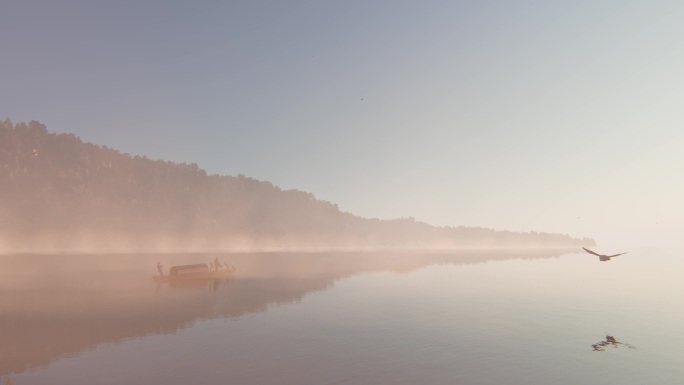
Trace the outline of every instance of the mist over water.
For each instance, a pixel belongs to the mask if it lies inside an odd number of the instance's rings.
[[[520,252],[407,253],[305,253],[101,255],[26,255],[0,256],[0,379],[12,378],[14,384],[217,383],[281,384],[314,384],[337,383],[362,384],[393,383],[543,384],[560,383],[680,384],[684,351],[684,336],[679,325],[684,321],[680,254],[642,249],[608,262],[599,262],[594,256],[569,250]],[[235,265],[238,271],[230,278],[154,283],[156,261],[166,266],[210,261],[215,258]]]

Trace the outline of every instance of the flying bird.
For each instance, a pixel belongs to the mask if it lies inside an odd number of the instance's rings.
[[[628,252],[612,255],[602,255],[592,251],[586,248],[582,247],[586,252],[594,255],[598,256],[600,261],[604,262],[605,261],[609,261],[611,258],[622,255],[627,253]]]

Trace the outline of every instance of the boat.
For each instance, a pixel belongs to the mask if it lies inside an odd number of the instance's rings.
[[[153,277],[154,282],[171,282],[187,280],[225,279],[233,277],[237,269],[232,266],[226,269],[210,271],[208,264],[193,264],[191,265],[187,265],[173,266],[169,271],[169,275],[158,275]]]

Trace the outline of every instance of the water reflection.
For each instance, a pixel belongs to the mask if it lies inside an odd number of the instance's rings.
[[[171,289],[197,289],[210,288],[212,292],[217,292],[220,287],[233,283],[234,279],[234,275],[232,274],[224,277],[216,278],[206,278],[206,277],[163,280],[155,280],[155,293],[159,293],[163,286],[167,286]]]
[[[618,348],[619,346],[623,346],[629,349],[636,349],[636,347],[630,344],[619,342],[615,337],[607,334],[605,340],[596,343],[591,345],[593,351],[605,351],[605,348],[608,347]]]
[[[110,343],[153,334],[173,333],[199,320],[223,317],[238,317],[249,313],[265,311],[272,305],[297,302],[308,293],[329,288],[339,279],[365,272],[393,271],[398,273],[410,271],[433,264],[464,265],[511,259],[534,259],[558,257],[567,250],[544,251],[535,252],[474,252],[454,254],[364,253],[254,254],[230,255],[231,263],[239,269],[235,275],[217,278],[203,278],[183,280],[155,281],[150,278],[158,273],[157,264],[171,266],[204,261],[215,256],[185,254],[181,255],[141,255],[13,256],[0,258],[0,376],[45,366],[58,357],[77,353],[103,343]]]

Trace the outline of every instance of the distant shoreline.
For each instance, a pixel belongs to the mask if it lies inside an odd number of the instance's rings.
[[[501,251],[517,253],[524,253],[537,251],[544,252],[554,251],[561,252],[581,252],[581,248],[564,246],[559,247],[545,246],[538,247],[484,247],[476,248],[472,247],[452,248],[382,247],[346,248],[275,248],[253,249],[234,249],[230,250],[222,249],[164,250],[137,249],[125,250],[104,250],[100,249],[84,250],[18,250],[0,251],[0,256],[43,255],[128,255],[132,254],[153,255],[198,254],[319,254],[336,253],[343,254],[366,253],[372,254],[379,253],[395,253],[402,254],[425,253],[429,254],[472,253],[480,253],[496,251]]]

